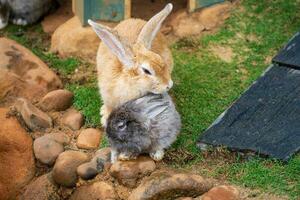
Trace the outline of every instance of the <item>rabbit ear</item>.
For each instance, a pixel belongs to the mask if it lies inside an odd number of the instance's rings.
[[[148,117],[148,118],[152,119],[156,117],[162,113],[166,110],[167,110],[169,105],[167,101],[166,103],[162,104],[161,103],[159,104],[153,105],[155,106],[150,106],[147,110],[146,114]]]
[[[134,64],[132,59],[132,55],[130,51],[126,49],[117,36],[113,32],[113,30],[108,27],[102,25],[94,22],[92,20],[88,20],[88,22],[99,37],[107,46],[112,52],[114,55],[118,57],[118,58],[124,66],[128,67],[132,67]]]
[[[137,40],[137,43],[141,43],[142,44],[148,49],[152,48],[151,47],[152,42],[155,37],[160,29],[162,23],[172,10],[173,6],[171,3],[168,3],[163,10],[158,13],[154,16],[145,24],[140,33]]]

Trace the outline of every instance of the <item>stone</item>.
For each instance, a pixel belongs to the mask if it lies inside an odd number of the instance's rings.
[[[0,169],[0,199],[2,200],[15,199],[17,192],[24,186],[34,177],[35,171],[35,163],[32,148],[32,139],[20,125],[18,121],[15,117],[11,117],[7,118],[6,115],[9,109],[0,108],[0,120],[1,124],[0,129]]]
[[[59,200],[61,199],[57,192],[58,188],[53,181],[50,174],[45,174],[39,177],[28,185],[25,189],[25,190],[24,194],[22,194],[20,199],[25,200]]]
[[[175,199],[181,197],[196,197],[203,194],[213,187],[212,183],[211,183],[200,176],[199,175],[191,174],[184,173],[167,170],[157,171],[153,173],[150,177],[145,178],[139,186],[135,189],[132,192],[128,199],[131,200],[139,200],[143,199],[147,200],[168,199]]]
[[[100,159],[104,161],[104,163],[110,163],[111,161],[111,148],[109,147],[104,147],[106,148],[102,148],[96,151],[94,158]]]
[[[82,179],[87,180],[92,179],[100,173],[105,169],[106,169],[108,170],[111,166],[110,159],[111,149],[108,147],[100,149],[95,153],[95,154],[93,158],[92,158],[90,162],[80,165],[77,169],[77,173]]]
[[[180,38],[198,35],[205,31],[210,31],[218,27],[229,17],[232,4],[229,2],[225,2],[208,7],[192,13],[187,13],[186,9],[182,9],[173,14],[171,18],[164,27],[167,27],[172,30],[174,35]]]
[[[79,130],[82,126],[84,122],[84,119],[82,114],[76,110],[74,109],[70,109],[63,115],[62,119],[62,123],[67,126],[73,130]]]
[[[50,51],[58,54],[62,57],[68,57],[72,56],[81,58],[89,62],[94,63],[96,62],[96,55],[98,47],[100,43],[100,40],[90,26],[82,27],[78,17],[75,16],[57,28],[55,32],[53,33],[51,41],[51,47]]]
[[[81,131],[77,139],[77,143],[76,144],[78,148],[87,149],[96,149],[99,147],[101,136],[101,132],[98,130],[93,128],[89,128]]]
[[[41,23],[42,27],[44,32],[52,34],[60,25],[64,23],[75,15],[73,14],[72,9],[72,1],[70,0],[60,0],[59,2],[60,6],[56,11],[44,17],[43,21]]]
[[[239,190],[236,188],[232,186],[220,185],[222,186],[218,186],[214,187],[211,189],[206,193],[202,196],[201,196],[200,200],[238,200],[240,199],[239,194]]]
[[[119,183],[125,186],[133,188],[134,187],[138,184],[138,180],[146,176],[151,174],[156,168],[156,164],[155,163],[151,158],[143,156],[139,156],[136,160],[124,161],[118,161],[112,164],[110,171],[111,176],[117,179]]]
[[[201,32],[205,30],[205,26],[200,23],[199,22],[197,16],[193,16],[196,14],[189,14],[184,10],[185,11],[180,11],[175,14],[172,20],[172,27],[176,27],[176,29],[173,28],[174,34],[175,35],[178,37],[182,38],[184,37],[196,35],[200,34]]]
[[[19,98],[16,102],[14,106],[18,112],[19,112],[28,128],[34,131],[44,130],[52,127],[52,120],[47,114],[40,110],[29,102],[28,100],[21,98]]]
[[[35,140],[33,145],[34,151],[35,156],[41,163],[49,165],[53,165],[58,155],[64,151],[64,145],[68,143],[69,139],[68,136],[63,133],[56,133],[52,134],[47,134],[43,136],[38,138]]]
[[[35,156],[41,163],[49,165],[53,165],[58,155],[64,151],[64,149],[63,145],[53,140],[43,136],[39,138],[34,141],[34,152]]]
[[[95,183],[77,188],[70,198],[70,200],[116,200],[119,198],[118,197],[113,187],[107,183],[103,182],[95,182]]]
[[[0,68],[5,69],[13,73],[19,77],[19,78],[28,83],[37,85],[43,88],[48,91],[52,91],[52,90],[62,88],[62,82],[54,72],[49,69],[47,65],[36,56],[29,50],[12,40],[0,36]]]
[[[225,3],[216,4],[214,5],[201,10],[198,14],[197,16],[199,21],[204,25],[206,30],[211,30],[215,28],[221,26],[219,25],[223,24],[226,19],[229,18],[232,5],[230,2],[223,2]]]
[[[70,139],[69,136],[68,136],[64,133],[60,132],[57,132],[49,134],[46,136],[53,140],[64,145],[66,145],[70,143]]]
[[[87,162],[88,161],[88,157],[85,153],[77,151],[75,151],[69,150],[71,151],[66,151],[60,154],[56,160],[55,164],[52,171],[52,176],[54,180],[56,183],[65,187],[73,187],[75,186],[78,179],[78,177],[76,171],[77,167],[83,163]]]
[[[77,173],[82,179],[86,180],[93,179],[97,174],[102,172],[104,168],[104,163],[100,160],[95,159],[87,163],[85,163],[81,165],[77,168]]]
[[[9,106],[16,102],[15,101],[18,97],[22,97],[27,99],[31,101],[37,101],[42,98],[43,95],[47,92],[46,88],[44,88],[41,86],[34,83],[30,83],[23,80],[17,75],[14,73],[0,67],[0,99],[1,103],[5,103]]]
[[[43,111],[63,111],[67,109],[72,105],[73,97],[73,93],[67,90],[59,89],[60,90],[55,90],[48,93],[42,98],[38,105]]]

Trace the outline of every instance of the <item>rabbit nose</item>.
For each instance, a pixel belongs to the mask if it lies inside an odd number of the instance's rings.
[[[168,86],[167,85],[167,90],[171,89],[173,85],[173,81],[171,80],[170,79]]]

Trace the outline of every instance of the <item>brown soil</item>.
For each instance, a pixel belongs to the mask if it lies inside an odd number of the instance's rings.
[[[216,56],[223,61],[228,63],[232,62],[233,57],[234,55],[232,49],[230,47],[220,46],[212,46],[211,49],[214,55]]]
[[[175,12],[181,9],[187,9],[187,0],[168,0],[170,1],[162,0],[147,0],[143,1],[139,0],[132,0],[132,7],[131,14],[132,12],[132,17],[136,18],[140,18],[146,20],[148,20],[154,15],[162,9],[163,9],[167,2],[168,3],[172,3],[174,7],[172,12],[174,13]]]

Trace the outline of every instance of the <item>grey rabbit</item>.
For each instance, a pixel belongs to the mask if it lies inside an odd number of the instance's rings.
[[[32,24],[36,22],[43,16],[48,13],[51,9],[57,6],[58,4],[59,3],[54,0],[0,0],[0,29],[4,28],[8,23],[10,21],[14,24],[21,25],[25,25]]]
[[[107,136],[112,149],[111,156],[112,163],[119,159],[120,160],[127,160],[134,159],[139,155],[145,153],[149,153],[151,158],[157,161],[162,160],[164,155],[164,149],[168,148],[175,140],[180,131],[181,125],[181,121],[180,116],[175,107],[170,96],[166,93],[162,94],[148,94],[140,98],[128,102],[113,111],[108,118],[106,130]]]

